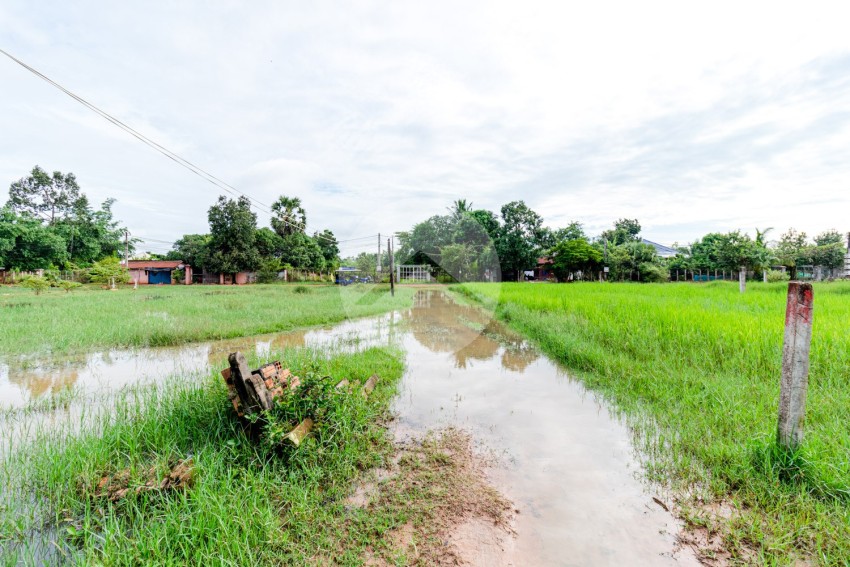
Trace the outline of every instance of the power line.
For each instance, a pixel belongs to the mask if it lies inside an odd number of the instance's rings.
[[[196,165],[144,135],[61,85],[29,65],[0,48],[0,52],[13,61],[83,105],[89,109],[150,147],[201,178],[235,196],[242,196],[254,203],[257,208],[266,213],[275,216],[274,212],[266,205],[240,190],[225,182]],[[290,215],[283,215],[278,217],[281,221],[290,226],[306,232],[306,223],[300,223],[292,220]],[[333,240],[317,233],[316,237],[331,242]]]

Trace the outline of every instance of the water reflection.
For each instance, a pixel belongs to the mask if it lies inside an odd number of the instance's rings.
[[[410,333],[420,345],[432,352],[451,354],[456,368],[465,369],[475,361],[487,361],[500,356],[504,368],[521,372],[537,359],[538,355],[533,347],[520,337],[504,328],[485,311],[453,303],[442,291],[422,290],[416,294],[413,305],[410,309],[367,319],[348,321],[329,327],[161,348],[114,349],[41,361],[34,365],[30,359],[10,360],[0,364],[0,407],[20,407],[43,396],[56,394],[65,389],[75,387],[86,393],[118,390],[130,384],[142,384],[180,373],[204,373],[226,365],[228,355],[237,349],[265,360],[272,353],[295,347],[334,345],[352,348],[397,343],[401,332]]]

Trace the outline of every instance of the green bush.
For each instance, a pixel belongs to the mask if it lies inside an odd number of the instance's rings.
[[[268,258],[270,259],[263,260],[257,273],[257,283],[272,283],[278,280],[278,275],[281,270],[282,272],[283,267],[280,261],[276,258]]]
[[[105,286],[110,286],[114,278],[115,284],[130,283],[130,278],[129,271],[123,267],[117,257],[109,257],[95,263],[88,271],[90,281]]]
[[[59,280],[57,287],[63,289],[66,293],[70,293],[73,290],[81,287],[81,284],[77,282],[66,280]]]
[[[771,270],[767,272],[767,281],[771,283],[778,282],[782,282],[789,281],[791,275],[787,272],[779,270]]]
[[[669,271],[664,267],[649,263],[645,263],[640,265],[639,269],[641,281],[649,283],[658,283],[667,282],[669,279]]]
[[[40,295],[42,291],[48,289],[51,285],[49,280],[40,276],[29,276],[21,281],[20,285],[25,288],[34,290],[36,295]]]

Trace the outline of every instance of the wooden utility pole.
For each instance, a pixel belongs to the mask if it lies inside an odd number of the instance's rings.
[[[777,439],[778,444],[787,449],[794,449],[802,443],[808,381],[809,359],[812,329],[813,309],[813,289],[811,284],[791,280],[788,287],[782,362],[782,370],[779,405]]]
[[[390,267],[389,265],[390,271],[390,280],[391,296],[394,296],[394,274],[395,276],[394,268],[394,264],[393,251],[391,245],[391,241],[388,237],[388,242],[387,246],[389,257]]]
[[[380,278],[380,275],[382,271],[381,260],[381,235],[379,232],[378,237],[378,248],[376,266],[376,272],[377,272],[376,276]]]

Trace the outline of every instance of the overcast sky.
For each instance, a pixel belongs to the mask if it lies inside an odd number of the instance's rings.
[[[812,234],[831,228],[850,232],[850,14],[842,3],[670,2],[399,2],[371,3],[245,2],[50,2],[4,0],[0,5],[0,47],[151,138],[267,205],[281,194],[300,197],[307,208],[309,231],[331,228],[341,240],[405,229],[463,198],[489,210],[522,198],[554,228],[577,219],[594,236],[620,217],[638,217],[645,237],[666,244],[689,242],[707,232],[775,227],[774,237],[791,226]],[[0,56],[0,202],[6,202],[8,184],[27,175],[33,166],[73,173],[93,202],[114,196],[116,216],[137,236],[171,242],[184,233],[207,232],[207,210],[222,191],[165,158],[4,57]],[[354,254],[372,241],[354,241],[343,250]],[[143,248],[161,252],[169,245],[150,243]],[[268,225],[268,216],[259,212],[259,225]]]

